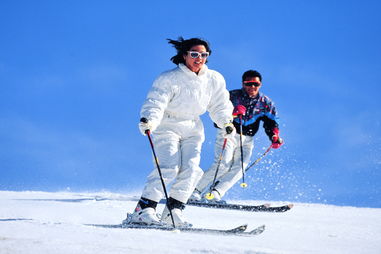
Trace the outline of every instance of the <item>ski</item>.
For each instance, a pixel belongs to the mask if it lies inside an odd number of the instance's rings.
[[[225,209],[232,210],[237,210],[255,212],[274,212],[276,213],[281,212],[285,212],[289,210],[293,207],[293,204],[289,204],[280,206],[270,206],[266,204],[262,205],[250,205],[232,204],[221,202],[214,202],[216,203],[211,202],[207,203],[208,202],[188,201],[187,205],[202,207],[209,208]]]
[[[204,228],[184,227],[180,227],[174,228],[171,226],[159,225],[131,224],[121,224],[84,224],[87,226],[91,226],[105,228],[133,229],[144,229],[153,230],[170,231],[174,231],[174,232],[178,231],[182,232],[199,233],[211,234],[226,235],[249,236],[259,235],[259,234],[263,233],[265,229],[265,225],[260,226],[250,231],[246,231],[247,229],[247,225],[241,225],[237,227],[229,229],[220,229]]]

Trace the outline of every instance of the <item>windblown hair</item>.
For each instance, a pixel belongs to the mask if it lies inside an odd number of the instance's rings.
[[[183,37],[179,37],[178,40],[167,39],[169,44],[172,44],[175,49],[176,49],[177,53],[178,54],[174,56],[170,59],[174,64],[179,65],[177,64],[181,63],[185,64],[184,55],[186,55],[189,50],[194,46],[198,45],[202,45],[205,46],[207,53],[208,51],[210,56],[212,52],[207,41],[199,38],[193,38],[185,40],[184,39]]]
[[[242,82],[248,79],[249,78],[251,78],[258,77],[261,82],[262,82],[262,77],[260,73],[258,71],[254,70],[249,70],[245,72],[242,76]]]

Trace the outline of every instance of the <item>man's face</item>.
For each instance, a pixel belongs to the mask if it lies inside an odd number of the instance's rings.
[[[259,91],[259,90],[261,86],[262,85],[260,80],[259,77],[249,77],[244,81],[243,82],[243,87],[248,95],[251,97],[255,97],[258,95]]]

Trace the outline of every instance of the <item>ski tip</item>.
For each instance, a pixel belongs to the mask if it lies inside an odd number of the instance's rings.
[[[260,226],[249,232],[249,234],[253,235],[257,235],[262,233],[264,232],[266,227],[264,226],[266,225],[261,225],[263,226]]]
[[[284,212],[289,211],[292,207],[293,209],[294,204],[289,204],[279,207],[280,209],[276,212]]]
[[[242,230],[246,230],[248,226],[248,224],[244,224],[238,227],[242,229]]]
[[[225,233],[233,233],[242,232],[246,231],[246,230],[248,226],[248,224],[244,224],[242,225],[241,225],[235,228],[229,229],[231,230],[226,230]]]

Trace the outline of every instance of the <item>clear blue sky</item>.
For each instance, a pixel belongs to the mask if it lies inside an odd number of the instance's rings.
[[[138,131],[139,110],[153,81],[161,72],[175,67],[169,60],[176,52],[166,42],[166,38],[189,37],[201,37],[209,40],[213,51],[208,66],[224,75],[229,90],[239,88],[242,73],[248,69],[256,69],[263,74],[263,92],[275,100],[281,120],[281,134],[286,143],[281,149],[274,151],[259,165],[248,173],[248,189],[242,190],[236,185],[225,198],[281,200],[328,203],[342,205],[381,207],[381,125],[380,81],[381,77],[381,4],[377,1],[295,1],[194,1],[187,3],[179,1],[0,1],[0,189],[5,190],[105,190],[125,192],[133,190],[140,192],[152,167],[149,143]],[[215,131],[207,115],[203,119],[205,124],[207,139],[203,147],[201,167],[205,169],[211,164]],[[257,137],[253,160],[269,145],[262,129]]]

